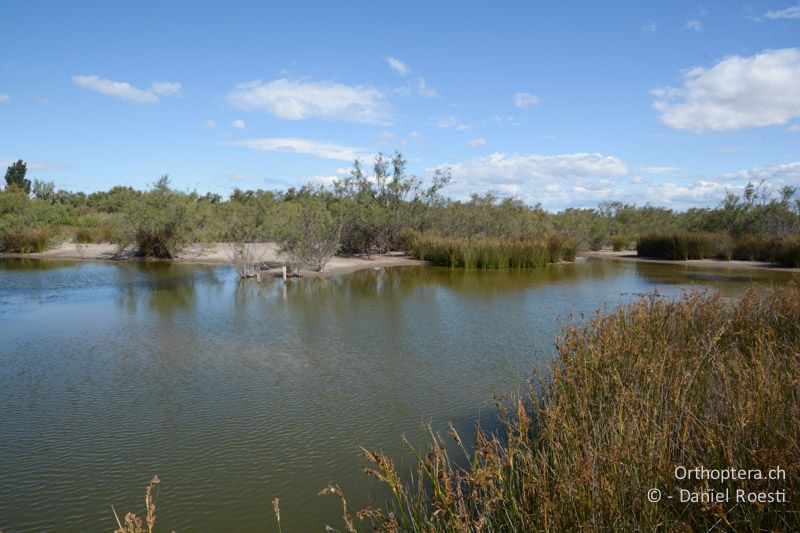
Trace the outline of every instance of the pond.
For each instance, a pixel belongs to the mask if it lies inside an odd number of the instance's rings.
[[[418,443],[424,423],[443,430],[450,420],[468,441],[477,420],[492,425],[494,398],[516,388],[553,357],[553,335],[561,324],[596,310],[608,310],[654,291],[672,298],[691,288],[711,288],[734,298],[753,284],[786,283],[791,274],[776,271],[702,270],[676,265],[642,264],[591,259],[529,271],[470,271],[423,267],[367,270],[328,278],[239,282],[231,268],[157,263],[70,262],[0,259],[0,527],[4,531],[113,531],[112,504],[118,512],[142,511],[144,487],[153,474],[161,476],[157,531],[273,531],[272,498],[280,496],[283,531],[323,531],[326,523],[340,529],[340,502],[317,493],[330,483],[339,484],[354,509],[383,494],[376,482],[363,474],[359,446],[384,450],[407,472],[410,457],[402,454],[401,434]]]

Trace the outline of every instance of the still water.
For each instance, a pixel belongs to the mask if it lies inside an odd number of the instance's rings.
[[[271,499],[280,496],[283,531],[323,531],[326,523],[340,529],[340,502],[317,493],[329,483],[339,484],[355,508],[383,495],[376,482],[362,474],[358,445],[383,450],[408,467],[408,455],[402,455],[401,434],[418,443],[422,423],[444,429],[450,420],[468,440],[476,421],[492,425],[493,398],[514,388],[552,358],[554,331],[571,316],[612,308],[655,290],[671,298],[690,288],[711,288],[735,297],[752,284],[786,283],[791,275],[773,271],[695,270],[687,267],[588,260],[531,271],[469,271],[422,267],[371,270],[323,279],[239,282],[230,268],[146,263],[77,263],[0,259],[0,528],[4,531],[112,531],[115,526],[111,509],[142,512],[145,484],[156,472],[162,479],[157,505],[157,531],[274,531]]]

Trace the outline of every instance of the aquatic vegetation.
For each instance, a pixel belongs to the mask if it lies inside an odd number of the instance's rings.
[[[495,237],[473,238],[455,238],[421,233],[408,236],[407,244],[410,254],[417,259],[428,261],[437,266],[444,266],[468,268],[537,268],[549,263],[574,260],[576,249],[575,243],[569,239],[555,235],[543,239],[521,238],[517,239]]]
[[[714,258],[728,260],[764,261],[791,267],[800,267],[800,236],[794,235],[779,237],[765,237],[753,235],[742,235],[735,238],[723,233],[684,232],[649,234],[641,237],[637,244],[638,255],[642,257],[677,260]]]
[[[152,533],[156,518],[156,504],[153,495],[153,490],[159,486],[160,480],[156,474],[148,484],[145,490],[145,521],[148,533]],[[112,509],[118,528],[114,533],[144,533],[144,524],[141,518],[134,513],[130,512],[125,515],[124,522],[120,521],[119,517],[112,505]]]

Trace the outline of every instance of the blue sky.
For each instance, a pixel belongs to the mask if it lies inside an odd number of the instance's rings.
[[[800,4],[793,0],[743,3],[731,2],[550,2],[360,2],[47,2],[6,0],[0,7],[5,34],[0,49],[0,165],[21,158],[29,162],[29,175],[71,190],[95,191],[121,184],[142,188],[168,173],[176,187],[229,194],[234,187],[274,189],[314,182],[327,183],[346,172],[356,155],[369,161],[375,153],[399,150],[409,159],[409,171],[424,178],[440,167],[450,166],[455,182],[445,191],[455,198],[491,191],[554,209],[595,206],[606,199],[683,208],[715,204],[728,190],[736,192],[748,181],[766,180],[767,186],[800,185]]]

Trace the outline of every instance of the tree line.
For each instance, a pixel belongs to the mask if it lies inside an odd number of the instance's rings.
[[[443,194],[452,179],[448,171],[439,170],[427,182],[407,172],[405,158],[397,152],[392,156],[378,155],[367,171],[361,161],[354,162],[350,175],[328,187],[311,185],[283,190],[235,190],[226,198],[218,194],[179,190],[171,186],[168,176],[163,176],[144,191],[122,185],[89,194],[56,189],[53,182],[27,179],[27,166],[21,159],[7,168],[5,188],[0,194],[0,250],[6,252],[40,251],[56,242],[112,242],[143,256],[171,258],[188,242],[277,242],[307,268],[318,268],[333,254],[375,254],[407,248],[410,237],[421,233],[458,239],[500,238],[515,239],[545,239],[554,235],[573,240],[580,251],[612,246],[616,249],[633,248],[640,237],[658,232],[706,232],[768,239],[800,234],[800,201],[793,186],[773,192],[763,184],[749,184],[741,195],[730,193],[715,207],[677,211],[662,207],[603,201],[596,209],[570,208],[554,213],[514,198],[500,198],[495,193],[473,194],[466,200],[454,200]]]

